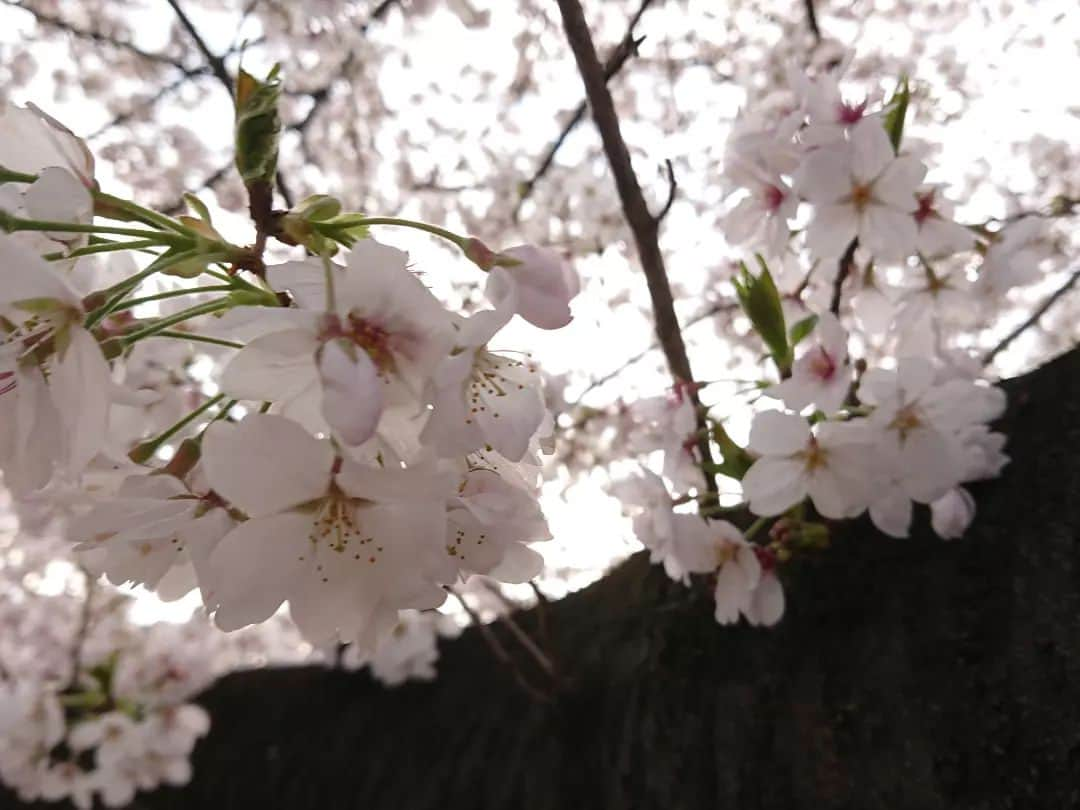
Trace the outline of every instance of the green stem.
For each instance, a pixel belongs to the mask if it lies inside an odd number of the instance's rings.
[[[0,184],[9,182],[32,183],[37,180],[37,176],[32,174],[28,174],[14,171],[0,165]]]
[[[236,289],[233,285],[213,285],[209,286],[170,290],[155,294],[129,299],[122,301],[112,308],[110,314],[146,303],[194,294],[224,291],[232,291]]]
[[[744,533],[744,537],[747,541],[751,541],[754,537],[764,526],[768,522],[769,518],[765,517],[759,517],[748,527]]]
[[[156,240],[133,240],[118,242],[106,242],[93,244],[67,252],[54,252],[43,256],[46,260],[53,261],[63,260],[100,253],[128,250],[140,250],[150,247],[160,247],[161,243]]]
[[[193,342],[203,343],[238,349],[244,348],[244,344],[229,340],[175,330],[164,330],[159,332],[155,333],[154,337],[181,339]]]
[[[0,213],[0,229],[9,233],[24,231],[40,231],[70,233],[104,233],[152,240],[156,243],[180,246],[192,243],[194,239],[178,233],[168,233],[144,229],[126,228],[95,224],[85,224],[20,218]]]
[[[141,271],[130,277],[108,288],[103,293],[109,297],[101,307],[88,314],[84,325],[86,329],[91,329],[107,317],[140,283],[151,275],[199,255],[199,250],[194,248],[187,251],[163,254]]]
[[[167,216],[142,206],[133,201],[127,200],[102,192],[94,192],[94,199],[125,213],[146,224],[184,235],[192,239],[198,236],[194,230]]]
[[[423,231],[434,235],[452,242],[464,251],[468,239],[443,228],[425,223],[397,217],[370,217],[358,216],[353,218],[339,219],[335,221],[324,223],[315,223],[316,227],[323,227],[335,229],[374,225],[389,225],[410,228]]]
[[[232,307],[232,301],[228,298],[223,298],[191,307],[164,318],[158,320],[141,329],[126,335],[122,338],[123,345],[132,345],[140,340],[157,334],[189,319],[224,310]]]
[[[161,446],[185,427],[197,419],[209,409],[224,399],[225,395],[222,393],[210,399],[178,421],[159,435],[137,445],[129,454],[129,458],[138,463],[143,463],[151,458]]]

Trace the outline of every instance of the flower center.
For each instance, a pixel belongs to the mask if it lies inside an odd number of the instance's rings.
[[[890,429],[898,431],[902,440],[907,438],[908,434],[914,430],[922,426],[922,421],[914,405],[907,405],[900,409],[888,426]]]
[[[834,359],[824,348],[819,346],[810,356],[809,368],[812,375],[824,381],[828,381],[833,378],[837,369],[837,365]]]
[[[773,185],[767,185],[764,191],[764,201],[766,209],[773,213],[777,212],[780,208],[786,196],[783,190]]]
[[[821,448],[815,437],[811,437],[805,449],[797,454],[797,457],[802,459],[804,463],[804,467],[807,472],[812,472],[825,466],[827,462],[827,452]]]
[[[854,105],[843,102],[840,103],[837,110],[837,119],[840,124],[849,125],[859,122],[863,117],[867,102],[864,101]]]
[[[323,322],[319,336],[321,340],[346,339],[367,353],[381,374],[387,374],[394,371],[395,365],[392,347],[393,336],[385,327],[361,317],[355,313],[351,312],[344,321],[334,315],[328,315]]]
[[[855,184],[852,189],[851,194],[851,201],[856,210],[861,211],[868,205],[872,198],[872,185],[868,184]]]
[[[526,386],[519,378],[521,373],[535,373],[535,368],[523,362],[500,356],[481,348],[476,351],[466,393],[468,409],[466,424],[471,424],[474,416],[490,411],[492,418],[500,418],[501,413],[497,402],[497,398],[506,397],[510,392],[523,390]]]
[[[350,553],[355,561],[365,560],[372,566],[378,562],[384,547],[377,544],[374,537],[364,535],[357,520],[357,499],[350,498],[336,489],[320,502],[308,536],[315,559],[319,560],[319,546],[342,555]],[[330,580],[322,562],[317,562],[315,568],[324,583]],[[300,556],[299,561],[306,561],[306,556]]]
[[[921,195],[916,195],[917,203],[918,207],[914,214],[914,217],[917,224],[921,225],[928,219],[936,213],[934,209],[934,191]]]

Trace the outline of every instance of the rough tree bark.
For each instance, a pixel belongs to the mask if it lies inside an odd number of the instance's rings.
[[[437,682],[385,690],[364,675],[305,668],[240,672],[224,678],[201,697],[213,716],[213,730],[196,751],[192,784],[139,798],[139,808],[349,808],[415,810],[455,807],[529,810],[579,808],[1062,808],[1080,805],[1080,403],[1080,349],[1006,385],[1011,403],[1003,423],[1013,460],[1001,479],[975,487],[980,514],[965,540],[944,543],[928,533],[924,514],[912,539],[889,540],[861,521],[838,533],[832,550],[787,572],[788,614],[774,631],[715,625],[708,599],[671,583],[639,553],[593,586],[549,607],[557,654],[573,683],[551,704],[536,703],[523,693],[473,630],[443,645]],[[530,612],[519,617],[529,627],[537,618]]]

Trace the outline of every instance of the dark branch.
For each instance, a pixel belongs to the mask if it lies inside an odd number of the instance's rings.
[[[521,185],[520,195],[512,214],[514,222],[518,220],[521,207],[531,195],[536,185],[550,169],[558,152],[569,135],[584,118],[588,108],[587,101],[581,101],[559,134],[549,146],[532,177]],[[637,50],[644,37],[634,38],[633,31],[636,25],[653,0],[644,0],[629,23],[625,36],[605,62],[604,71],[605,81],[610,81],[622,68],[631,56],[637,55]]]
[[[179,4],[178,0],[166,0],[176,14],[179,21],[205,59],[211,71],[223,85],[232,98],[235,92],[233,82],[222,58],[211,51],[205,41],[194,26],[190,19]]]
[[[1014,341],[1027,330],[1037,324],[1050,308],[1068,293],[1080,280],[1080,270],[1075,270],[1061,286],[1046,298],[1040,306],[1036,308],[1032,315],[1001,340],[995,347],[983,356],[983,365],[989,365],[999,353],[1004,350]]]
[[[820,43],[822,39],[822,35],[817,18],[815,4],[815,0],[804,0],[804,4],[806,12],[807,23],[816,43]]]
[[[842,298],[842,288],[854,264],[854,257],[858,244],[858,238],[854,238],[849,244],[839,261],[837,274],[834,281],[830,306],[830,310],[834,315],[838,315]]]
[[[182,62],[167,55],[146,51],[130,42],[120,40],[98,31],[80,28],[62,18],[27,6],[18,0],[0,0],[5,5],[22,10],[32,15],[39,24],[67,33],[77,38],[88,40],[127,51],[147,61],[184,70],[186,69]]]

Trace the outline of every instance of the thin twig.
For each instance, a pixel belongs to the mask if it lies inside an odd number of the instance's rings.
[[[557,679],[556,669],[551,659],[516,621],[513,616],[513,612],[519,609],[519,606],[510,601],[495,584],[484,580],[483,584],[485,588],[499,599],[508,610],[500,619],[516,639],[532,657],[539,667],[545,671],[551,678]]]
[[[584,389],[578,399],[578,405],[584,396],[622,373],[628,368],[642,360],[659,347],[659,341],[653,340],[649,346],[627,359],[622,364],[611,371],[591,381],[589,385]],[[682,327],[686,329],[693,325],[721,312],[738,309],[739,305],[734,302],[721,302],[713,305],[701,312],[688,318]]]
[[[1071,290],[1080,280],[1080,268],[1072,273],[1064,283],[1044,300],[1042,304],[1028,318],[1005,337],[991,350],[985,354],[982,361],[984,366],[990,364],[998,354],[1004,350],[1023,333],[1028,329],[1036,325],[1051,307]]]
[[[83,29],[60,17],[29,7],[19,0],[0,0],[5,5],[25,11],[33,16],[38,23],[69,34],[76,37],[111,46],[131,53],[147,61],[186,70],[182,62],[164,54],[146,51],[130,42],[112,37],[95,30]]]
[[[670,371],[677,385],[684,384],[697,415],[698,433],[697,446],[705,469],[712,466],[713,460],[707,432],[708,426],[693,382],[694,378],[676,314],[671,290],[659,244],[659,224],[649,210],[633,167],[630,154],[622,135],[617,113],[579,0],[558,0],[565,31],[579,69],[594,120],[613,174],[625,217],[633,235],[652,301],[656,332]],[[715,476],[705,472],[704,477],[709,491],[716,491]]]
[[[525,692],[538,701],[546,703],[551,701],[552,697],[531,684],[525,677],[513,656],[508,651],[492,630],[479,616],[461,595],[451,588],[445,589],[459,602],[485,640],[494,655],[501,663],[509,668],[516,682]]]
[[[677,182],[675,176],[672,161],[666,158],[665,163],[666,171],[669,187],[668,197],[659,213],[654,217],[658,225],[668,214],[675,200],[677,192]]]
[[[837,274],[834,281],[830,306],[830,310],[834,315],[838,315],[842,298],[842,288],[854,264],[854,256],[859,242],[856,236],[849,244],[839,261]]]
[[[576,108],[558,136],[550,144],[533,175],[521,185],[519,198],[512,213],[513,221],[517,221],[523,204],[531,195],[536,185],[552,167],[555,157],[569,135],[584,118],[588,108],[587,101],[582,101]],[[632,56],[636,55],[643,37],[635,38],[632,31],[653,0],[642,0],[641,4],[629,23],[626,33],[618,45],[605,62],[604,69],[605,81],[610,81],[622,68]]]

